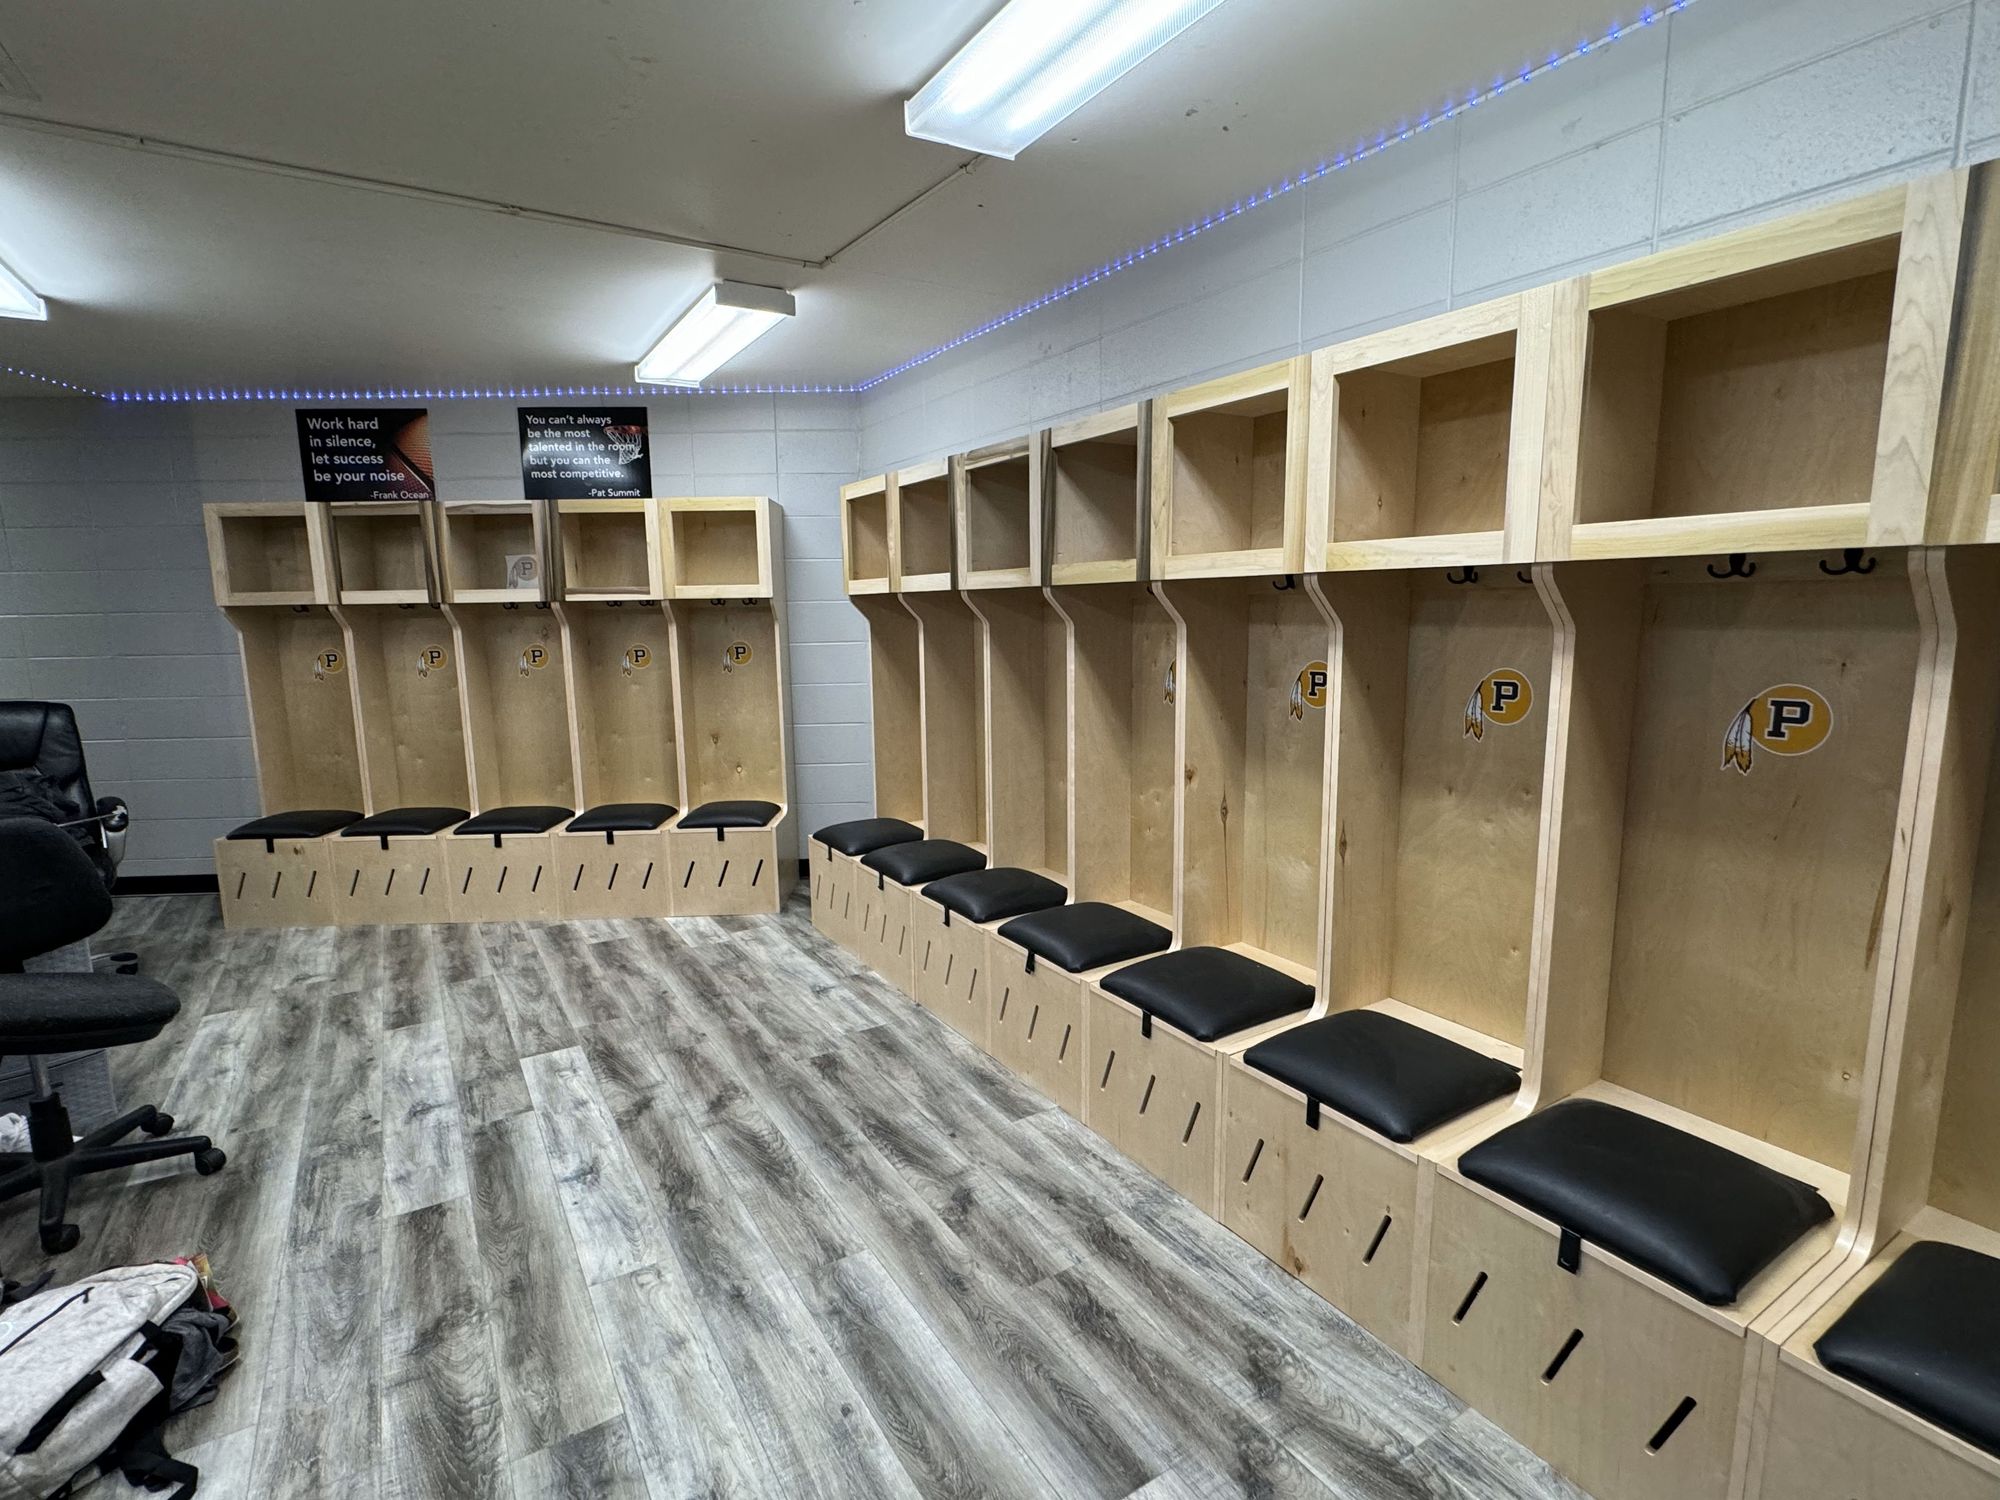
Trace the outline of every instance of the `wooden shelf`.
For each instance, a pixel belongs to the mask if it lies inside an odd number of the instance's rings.
[[[893,476],[878,476],[842,487],[840,504],[843,566],[846,590],[851,595],[890,593],[892,589],[893,535]]]
[[[1020,588],[1044,582],[1041,455],[1039,440],[1023,438],[964,454],[957,463],[955,504],[958,576],[966,589]]]
[[[561,542],[565,599],[582,602],[656,600],[666,598],[659,502],[649,499],[577,500],[556,501]]]
[[[432,543],[423,502],[386,502],[378,503],[341,503],[328,506],[328,521],[340,602],[351,604],[426,604],[435,602],[436,575],[431,554]]]
[[[896,513],[892,531],[892,587],[903,593],[948,591],[954,587],[954,538],[951,464],[946,461],[900,469],[889,492]]]
[[[770,537],[770,502],[758,496],[717,499],[674,499],[663,502],[669,532],[674,598],[769,598],[773,590]]]
[[[1517,295],[1327,349],[1313,356],[1315,382],[1330,389],[1330,518],[1326,564],[1329,569],[1435,567],[1498,564],[1506,554],[1510,494],[1540,474],[1518,475],[1513,435],[1517,422],[1517,371],[1522,298]]]
[[[203,506],[216,603],[223,606],[292,606],[330,603],[331,594],[326,580],[324,519],[301,501]]]
[[[547,551],[541,502],[525,501],[440,502],[437,511],[445,602],[460,603],[531,603],[547,600],[551,584],[546,576]]]
[[[1155,403],[1151,455],[1151,571],[1158,578],[1303,572],[1310,362],[1296,358],[1180,391]]]
[[[1058,585],[1134,582],[1142,577],[1141,553],[1149,530],[1147,499],[1151,477],[1145,441],[1146,418],[1139,405],[1130,405],[1050,430],[1045,475],[1051,541],[1049,581]]]

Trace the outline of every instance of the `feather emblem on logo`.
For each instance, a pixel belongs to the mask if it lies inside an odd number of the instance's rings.
[[[1751,714],[1752,705],[1747,703],[1731,723],[1724,737],[1722,768],[1735,768],[1739,773],[1747,775],[1752,768],[1755,742]]]
[[[1464,716],[1464,736],[1483,741],[1485,736],[1486,720],[1483,701],[1484,693],[1484,683],[1476,689],[1467,700]]]

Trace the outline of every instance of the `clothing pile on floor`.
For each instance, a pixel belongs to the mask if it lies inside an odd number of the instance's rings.
[[[196,1495],[199,1472],[169,1455],[162,1430],[169,1416],[213,1401],[222,1376],[237,1360],[236,1313],[211,1283],[206,1258],[115,1268],[64,1286],[48,1286],[48,1275],[28,1286],[0,1283],[0,1500],[49,1500],[114,1471],[137,1485],[183,1500]]]

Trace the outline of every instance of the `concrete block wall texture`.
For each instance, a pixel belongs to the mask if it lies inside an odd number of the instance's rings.
[[[862,474],[1018,436],[1020,432],[1830,200],[2000,154],[2000,0],[1707,0],[1350,169],[1343,170],[881,386],[860,399]]]
[[[127,797],[135,814],[124,871],[133,877],[212,874],[211,841],[259,810],[236,636],[213,602],[200,509],[204,502],[297,499],[302,493],[292,408],[273,404],[114,407],[93,398],[0,399],[0,696],[70,700],[79,713],[95,788]],[[664,495],[768,494],[783,504],[800,824],[806,830],[864,810],[870,795],[867,666],[860,619],[842,597],[836,492],[857,468],[855,397],[674,397],[649,403],[655,492]],[[517,497],[521,492],[515,408],[509,401],[432,404],[434,457],[441,495],[458,499]]]

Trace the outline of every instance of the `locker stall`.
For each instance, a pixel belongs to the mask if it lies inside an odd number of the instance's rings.
[[[909,895],[911,984],[914,998],[983,1047],[989,1041],[989,1003],[984,979],[989,933],[1003,921],[1062,904],[1067,899],[1071,856],[1068,756],[1069,624],[1040,588],[970,591],[965,598],[979,621],[983,666],[984,774],[988,868],[971,867],[938,877],[938,884],[913,887]]]
[[[1107,585],[1050,590],[1050,599],[1067,623],[1069,662],[1069,904],[1020,915],[1000,924],[989,936],[986,966],[990,1047],[995,1056],[1074,1116],[1082,1118],[1084,1090],[1084,995],[1101,970],[1167,949],[1172,940],[1175,873],[1177,630],[1172,616],[1146,585]]]
[[[1561,707],[1537,950],[1547,986],[1530,1046],[1529,1114],[1438,1165],[1421,1362],[1444,1383],[1604,1500],[1726,1493],[1736,1455],[1754,1322],[1809,1277],[1824,1274],[1857,1204],[1850,1187],[1868,1139],[1878,1042],[1908,949],[1900,938],[1912,790],[1935,627],[1918,560],[1893,552],[1861,558],[1796,555],[1556,567],[1549,593],[1566,620],[1557,691]]]
[[[578,602],[657,600],[667,597],[661,526],[661,506],[676,503],[643,498],[565,499],[554,502],[560,534],[561,598]]]
[[[778,912],[796,862],[791,827],[791,732],[788,713],[783,591],[778,587],[771,598],[678,603],[674,605],[676,645],[675,689],[680,717],[677,736],[687,810],[666,831],[672,896],[676,914],[712,916]],[[772,550],[771,577],[782,580],[783,566],[776,524],[765,525]]]
[[[445,600],[456,603],[540,602],[552,597],[548,578],[549,550],[544,502],[522,501],[442,502],[435,507],[442,562],[442,583]]]
[[[1865,1159],[1866,1182],[1841,1268],[1768,1325],[1759,1406],[1769,1427],[1752,1433],[1747,1500],[1800,1500],[1834,1493],[1879,1500],[1905,1495],[1968,1500],[2000,1493],[2000,1424],[1996,1424],[1995,1309],[2000,1306],[2000,1170],[1992,1150],[2000,1131],[1994,1080],[2000,1076],[2000,759],[1994,752],[2000,682],[2000,550],[1979,548],[1931,555],[1926,581],[1939,617],[1940,642],[1930,687],[1906,909],[1919,959],[1907,976],[1906,997],[1886,1028],[1882,1090]]]
[[[675,638],[673,618],[662,602],[567,602],[558,609],[567,643],[564,658],[581,813],[554,835],[561,913],[566,917],[642,917],[667,915],[671,909],[665,827],[683,805],[674,689]]]
[[[1536,991],[1530,953],[1542,841],[1543,790],[1556,627],[1536,587],[1515,570],[1330,575],[1320,581],[1337,626],[1326,710],[1336,742],[1330,776],[1327,955],[1319,1013],[1228,1059],[1223,1082],[1221,1220],[1394,1348],[1411,1353],[1419,1342],[1429,1166],[1458,1136],[1492,1128],[1514,1097]]]
[[[1286,579],[1172,581],[1157,590],[1178,625],[1176,950],[1106,974],[1087,990],[1085,1119],[1093,1128],[1213,1216],[1219,1210],[1223,1061],[1306,1015],[1314,1002],[1322,955],[1324,806],[1328,738],[1327,691],[1333,622],[1317,588]]]
[[[981,623],[963,593],[905,591],[900,601],[917,623],[924,840],[880,849],[861,857],[857,892],[857,956],[907,994],[913,992],[914,970],[910,939],[911,887],[985,866],[987,837],[985,652]]]
[[[1042,584],[1045,574],[1041,439],[1039,435],[997,444],[962,455],[954,473],[957,576],[964,589],[1018,588]]]
[[[439,601],[438,561],[430,507],[421,502],[368,502],[325,505],[332,571],[339,603],[348,604],[427,604]]]
[[[893,515],[890,535],[892,588],[903,593],[950,591],[955,585],[954,479],[950,460],[940,460],[899,470],[887,492]]]

